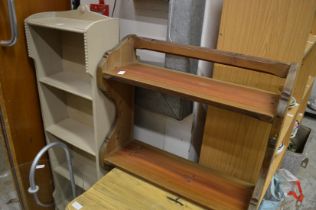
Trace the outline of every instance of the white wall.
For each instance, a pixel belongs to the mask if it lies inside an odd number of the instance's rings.
[[[192,160],[197,160],[197,156],[196,152],[192,146],[191,142],[194,137],[200,138],[201,125],[195,122],[200,122],[196,114],[197,108],[192,114],[181,121],[176,120],[172,118],[145,110],[140,108],[136,109],[134,136],[137,139],[185,158]],[[167,35],[168,1],[164,0],[138,0],[139,5],[134,5],[134,0],[117,0],[115,12],[115,17],[120,17],[120,38],[124,37],[128,34],[136,34],[140,36],[148,37],[162,40],[166,40]],[[205,11],[205,15],[204,19],[201,46],[210,47],[214,48],[216,44],[222,4],[222,0],[206,0]],[[164,65],[165,58],[164,54],[145,51],[136,51],[141,60],[153,62],[157,65]],[[211,64],[206,62],[200,62],[198,66],[198,74],[206,76],[210,74]],[[96,0],[81,0],[81,4],[99,2]],[[105,1],[110,4],[110,15],[112,10],[114,0]],[[192,125],[195,129],[192,137]]]
[[[192,114],[183,120],[179,121],[169,117],[146,110],[137,107],[136,111],[134,133],[134,138],[156,147],[185,158],[189,159],[191,146],[191,142]],[[167,29],[167,25],[149,22],[120,19],[120,38],[124,37],[128,34],[136,34],[140,36],[148,37],[166,41]],[[138,51],[137,54],[142,61],[153,62],[157,65],[163,66],[165,61],[165,56],[164,54],[146,51]]]
[[[203,26],[201,41],[201,46],[209,48],[216,48],[219,29],[222,8],[223,0],[206,0],[205,4],[205,8]],[[207,106],[199,103],[195,102],[193,106],[193,124],[191,141],[194,142],[195,147],[199,147],[202,143],[203,134],[205,122],[207,111]],[[203,61],[200,60],[198,64],[197,75],[209,77],[212,73],[213,64],[209,62]],[[200,148],[194,148],[192,152],[199,154]]]

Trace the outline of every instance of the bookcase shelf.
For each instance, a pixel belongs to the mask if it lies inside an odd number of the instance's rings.
[[[96,157],[90,154],[86,153],[86,151],[80,149],[75,146],[71,145],[66,142],[66,143],[70,149],[70,153],[72,160],[73,171],[75,179],[75,185],[85,190],[89,188],[90,186],[94,184],[99,177],[95,172],[97,165],[96,161]],[[68,168],[66,158],[62,150],[58,149],[49,150],[50,159],[50,163],[54,172],[58,173],[61,176],[70,181]],[[46,134],[48,142],[60,141],[59,138],[49,133]]]
[[[68,118],[61,121],[46,128],[46,131],[57,137],[62,140],[72,145],[77,147],[82,150],[85,151],[90,154],[96,156],[96,150],[91,143],[92,142],[94,141],[94,135],[93,128],[89,126],[74,120],[70,118]]]
[[[90,100],[92,100],[92,92],[91,83],[90,79],[87,74],[70,72],[60,72],[50,76],[44,77],[40,79],[40,82],[48,85],[68,92],[84,98]]]
[[[75,173],[74,176],[75,181],[76,185],[77,186],[85,190],[89,189],[93,184],[95,182],[91,181],[91,182],[83,176],[79,175],[77,174],[79,173]],[[60,165],[55,168],[54,167],[54,172],[58,173],[61,176],[68,180],[69,180],[69,173],[67,167],[64,165]]]
[[[42,27],[51,28],[58,30],[69,31],[73,32],[82,33],[87,32],[95,23],[99,22],[103,22],[106,20],[110,20],[108,19],[103,18],[105,17],[95,15],[91,13],[85,12],[79,13],[79,11],[67,11],[65,12],[49,12],[37,14],[32,16],[32,17],[33,18],[28,20],[28,24],[34,25]]]
[[[71,153],[76,184],[83,189],[87,189],[103,175],[103,171],[100,167],[98,154],[99,148],[112,124],[112,119],[100,119],[99,114],[110,116],[113,111],[108,101],[99,91],[96,86],[96,75],[97,65],[103,54],[117,44],[119,39],[119,33],[118,20],[88,11],[73,10],[61,12],[46,12],[32,15],[25,20],[25,27],[29,56],[34,59],[36,70],[42,115],[47,143],[58,141],[68,144]],[[64,156],[60,151],[54,150],[49,153],[55,182],[58,182],[57,175],[69,179],[69,175]],[[62,183],[54,183],[58,186],[62,186]]]

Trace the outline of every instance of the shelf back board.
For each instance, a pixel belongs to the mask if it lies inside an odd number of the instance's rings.
[[[242,0],[238,1],[230,0],[224,0],[219,33],[217,45],[217,49],[274,59],[284,62],[293,62],[300,63],[304,55],[304,50],[313,17],[315,13],[315,0],[309,0],[304,1],[296,0],[291,1],[283,0],[268,0],[264,1],[258,0]],[[230,111],[214,114],[214,107],[210,106],[207,113],[205,131],[203,141],[204,150],[200,155],[200,163],[209,167],[213,167],[213,160],[219,158],[223,165],[221,169],[223,173],[229,174],[254,183],[258,178],[258,174],[262,174],[259,168],[253,168],[247,164],[240,168],[240,164],[232,164],[231,160],[235,159],[238,160],[246,157],[261,165],[267,153],[262,152],[261,155],[252,151],[248,153],[234,153],[234,157],[226,155],[233,151],[237,151],[241,145],[247,145],[248,148],[258,145],[264,145],[268,140],[265,135],[257,135],[247,138],[239,134],[240,131],[247,128],[242,128],[242,124],[248,124],[254,120],[242,121],[245,116],[238,116],[233,120],[237,123],[228,130],[224,125],[232,122],[222,119],[223,115],[228,116],[234,113]],[[216,64],[213,69],[213,78],[221,80],[271,91],[279,91],[284,84],[284,79],[257,72],[246,71],[241,68],[232,67]],[[235,136],[234,140],[235,146],[227,147],[227,145],[231,145],[231,141],[216,142],[217,153],[212,153],[214,140],[209,138],[214,132],[221,133],[218,137],[221,139],[226,139],[227,135]],[[267,129],[270,125],[257,122],[251,126],[263,130]],[[299,69],[298,81],[303,69]],[[245,173],[236,174],[236,171],[245,171]],[[257,203],[260,203],[260,198],[258,197]],[[254,147],[254,151],[259,148]],[[253,172],[253,176],[248,175]],[[254,139],[256,143],[254,146]]]

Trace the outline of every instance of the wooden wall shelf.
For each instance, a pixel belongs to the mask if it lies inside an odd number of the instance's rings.
[[[169,70],[165,68],[157,67],[139,63],[134,63],[132,64],[112,69],[110,72],[106,72],[105,75],[112,79],[115,79],[126,83],[145,88],[156,90],[163,92],[180,96],[187,99],[217,106],[224,106],[228,109],[235,109],[264,120],[270,121],[274,118],[279,97],[274,93],[260,90],[260,89],[251,88],[211,79],[209,78],[196,76],[191,74]]]
[[[224,177],[219,173],[195,164],[190,161],[183,159],[135,140],[134,140],[127,145],[127,146],[105,158],[104,161],[129,172],[150,182],[176,194],[179,194],[187,199],[209,208],[220,209],[245,209],[250,199],[254,186],[249,184],[240,182],[236,180]]]
[[[215,105],[220,109],[228,110],[254,118],[265,123],[270,123],[270,136],[279,135],[281,125],[286,112],[296,73],[296,64],[281,63],[276,61],[227,52],[185,45],[173,44],[166,42],[142,38],[131,35],[122,40],[118,47],[106,53],[99,64],[98,79],[98,86],[108,98],[112,100],[116,107],[116,119],[112,130],[105,140],[100,152],[105,165],[116,166],[165,189],[208,208],[223,209],[246,209],[248,205],[258,207],[258,199],[262,188],[261,184],[254,185],[223,174],[215,170],[207,169],[199,165],[177,157],[139,142],[133,139],[132,130],[134,121],[133,117],[134,107],[134,86],[156,90],[209,104]],[[274,93],[253,88],[179,72],[168,69],[143,64],[136,60],[135,49],[143,49],[200,59],[232,66],[242,67],[249,71],[257,71],[277,76],[281,78],[287,78],[282,93]],[[265,152],[267,148],[261,148]]]

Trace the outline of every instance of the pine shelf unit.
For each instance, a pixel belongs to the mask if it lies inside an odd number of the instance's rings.
[[[119,27],[117,19],[107,17],[85,10],[75,10],[60,12],[46,12],[32,15],[25,20],[25,26],[29,56],[34,59],[38,84],[42,115],[47,143],[58,141],[64,142],[70,147],[76,184],[83,189],[87,189],[103,176],[104,172],[99,165],[99,148],[104,140],[114,118],[114,109],[110,101],[106,99],[96,86],[96,75],[97,65],[103,54],[117,44],[119,39]],[[49,151],[53,172],[69,180],[68,171],[63,153],[56,149]],[[54,175],[54,181],[58,183],[58,176]],[[55,184],[58,186],[63,184]]]
[[[156,90],[215,106],[220,109],[229,110],[255,119],[271,125],[270,136],[281,135],[281,126],[284,122],[287,109],[296,74],[297,64],[288,64],[275,61],[228,52],[166,42],[138,37],[132,34],[123,40],[118,46],[106,53],[99,64],[98,85],[107,97],[111,99],[116,106],[116,118],[111,133],[106,139],[101,150],[104,166],[117,167],[164,189],[209,209],[258,209],[258,200],[263,188],[262,183],[267,178],[264,168],[270,165],[272,156],[267,152],[267,161],[262,164],[262,173],[256,184],[249,183],[217,171],[178,157],[135,140],[132,136],[134,104],[134,86]],[[136,49],[141,49],[155,51],[204,60],[231,66],[245,68],[245,71],[256,71],[277,76],[286,80],[283,91],[275,93],[254,88],[197,76],[140,63],[135,54]],[[266,147],[262,147],[264,152],[268,151]]]

